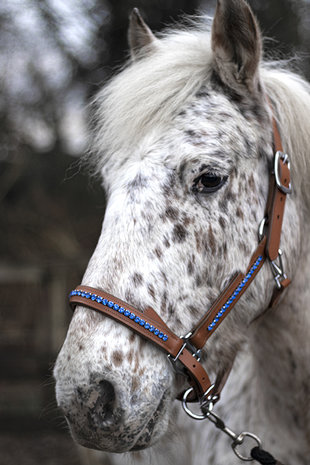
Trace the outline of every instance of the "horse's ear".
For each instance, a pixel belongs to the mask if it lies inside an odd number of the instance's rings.
[[[144,21],[138,9],[139,8],[134,8],[130,16],[129,28],[128,33],[128,38],[132,59],[136,59],[141,49],[152,44],[156,42],[157,40],[151,30]]]
[[[217,5],[212,30],[212,43],[213,57],[215,69],[221,79],[225,84],[237,91],[242,92],[247,90],[253,93],[258,89],[258,69],[262,51],[262,42],[260,30],[252,11],[247,3],[243,0],[217,0]]]

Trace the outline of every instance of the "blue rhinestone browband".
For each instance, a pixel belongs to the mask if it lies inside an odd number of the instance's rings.
[[[230,306],[236,298],[248,281],[252,276],[256,269],[257,269],[263,258],[262,256],[259,256],[245,277],[227,301],[222,307],[221,309],[216,315],[212,322],[208,327],[208,331],[212,331],[216,326],[219,321],[226,311]]]
[[[76,295],[97,302],[114,310],[128,318],[132,320],[139,325],[144,327],[144,328],[152,333],[156,336],[164,341],[168,341],[168,336],[162,332],[154,326],[137,316],[131,311],[120,306],[112,301],[110,301],[95,294],[89,292],[85,292],[77,289],[72,291],[69,295],[69,298]]]

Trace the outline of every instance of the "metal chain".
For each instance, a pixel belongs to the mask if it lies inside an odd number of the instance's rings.
[[[246,438],[251,438],[256,442],[256,446],[261,449],[262,445],[261,441],[255,434],[248,432],[242,432],[238,434],[228,427],[220,417],[213,412],[214,405],[218,399],[218,396],[211,395],[214,385],[212,385],[200,400],[200,404],[201,414],[197,414],[192,411],[187,404],[188,396],[193,392],[194,388],[189,388],[184,394],[182,404],[184,410],[190,417],[196,420],[203,420],[207,419],[219,429],[233,440],[231,444],[233,451],[240,460],[245,461],[252,461],[254,460],[251,455],[245,456],[239,452],[238,447],[243,444]]]

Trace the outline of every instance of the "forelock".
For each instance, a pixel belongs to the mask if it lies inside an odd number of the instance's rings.
[[[91,150],[96,162],[102,161],[106,153],[115,153],[129,146],[137,145],[145,135],[167,126],[179,112],[185,103],[190,100],[209,79],[212,68],[212,57],[209,27],[200,21],[195,29],[170,30],[164,33],[152,52],[133,62],[128,62],[124,69],[105,86],[98,94],[94,101],[95,110],[94,127],[94,138]]]

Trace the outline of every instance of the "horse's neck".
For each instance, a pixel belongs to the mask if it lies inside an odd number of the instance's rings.
[[[252,397],[254,395],[256,405],[253,409],[257,417],[257,423],[264,426],[278,443],[284,445],[289,443],[291,448],[295,438],[301,455],[307,453],[310,457],[310,392],[309,388],[310,370],[310,280],[310,247],[307,242],[303,247],[298,269],[290,286],[278,307],[267,312],[253,330],[251,345],[253,357],[254,377],[252,385]],[[307,241],[308,233],[303,236]],[[304,452],[301,445],[304,441]]]

